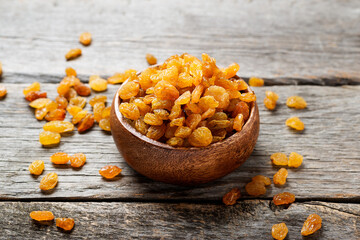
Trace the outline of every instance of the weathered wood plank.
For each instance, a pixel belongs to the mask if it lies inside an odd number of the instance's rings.
[[[10,93],[0,104],[0,199],[121,199],[125,200],[134,199],[149,201],[171,200],[176,201],[219,201],[224,193],[234,186],[242,188],[255,175],[262,174],[272,177],[278,168],[271,166],[269,157],[272,153],[280,151],[288,154],[293,151],[304,155],[304,163],[301,168],[289,171],[288,182],[284,188],[271,187],[263,198],[269,199],[276,193],[287,190],[294,193],[298,199],[332,199],[338,201],[360,201],[359,177],[360,173],[360,147],[359,142],[360,134],[359,109],[358,104],[360,100],[359,87],[275,86],[254,89],[258,97],[261,122],[260,135],[254,152],[244,165],[230,175],[214,182],[193,188],[187,188],[168,185],[151,181],[134,172],[124,161],[117,151],[111,136],[96,127],[86,134],[63,137],[61,145],[55,148],[42,148],[38,140],[38,136],[44,123],[36,120],[21,93],[26,84],[6,84]],[[38,158],[45,161],[45,173],[56,171],[59,176],[59,183],[55,191],[49,194],[42,194],[38,187],[41,177],[35,178],[30,175],[27,169],[29,164]],[[84,152],[88,158],[86,165],[80,170],[76,171],[69,167],[56,167],[50,163],[49,158],[52,154],[61,150],[69,153]],[[123,169],[123,177],[115,181],[104,181],[97,172],[105,164],[115,164]],[[262,102],[265,90],[272,90],[278,93],[280,97],[277,110],[273,112],[264,109]],[[307,101],[309,107],[305,110],[294,110],[286,107],[285,102],[287,97],[295,94],[303,96]],[[302,133],[294,133],[283,124],[289,116],[298,116],[305,122],[306,130]],[[50,97],[54,97],[56,85],[52,84],[43,84],[43,90],[48,91]],[[107,94],[110,100],[118,86],[111,86]]]
[[[2,229],[0,239],[24,239],[30,236],[34,239],[52,239],[56,238],[75,239],[189,239],[271,239],[271,228],[273,224],[285,222],[289,230],[288,239],[301,239],[300,229],[309,214],[316,213],[321,216],[323,221],[322,228],[313,236],[305,239],[359,239],[360,235],[358,230],[360,226],[360,205],[316,202],[294,203],[288,209],[269,207],[269,201],[247,200],[230,207],[221,205],[205,204],[126,203],[109,202],[105,203],[34,202],[30,203],[12,202],[0,202],[0,211],[2,215],[0,222]],[[48,226],[39,226],[29,218],[29,213],[36,210],[51,210],[56,217],[71,217],[75,219],[75,229],[70,233],[65,233],[56,228],[55,224]]]
[[[107,76],[131,67],[141,70],[147,66],[144,56],[148,52],[155,54],[161,61],[173,54],[187,52],[199,56],[204,51],[214,56],[220,65],[224,66],[235,61],[241,65],[240,75],[244,77],[260,76],[268,79],[267,84],[309,84],[330,85],[360,83],[360,71],[358,65],[360,58],[359,27],[360,17],[359,13],[360,1],[333,0],[324,2],[314,0],[304,1],[283,1],[279,0],[237,1],[226,0],[206,1],[195,1],[187,0],[177,4],[165,0],[147,1],[91,1],[81,2],[68,0],[34,1],[0,1],[0,59],[4,66],[4,81],[18,83],[24,80],[30,82],[35,78],[43,82],[56,81],[55,76],[60,76],[66,66],[74,66],[82,76],[97,74]],[[83,56],[78,60],[66,62],[63,55],[70,49],[77,47],[83,48]],[[94,42],[90,47],[84,48],[78,42],[78,35],[86,30],[93,34]],[[19,73],[26,77],[19,79]]]

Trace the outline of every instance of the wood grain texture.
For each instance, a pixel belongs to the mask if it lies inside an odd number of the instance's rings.
[[[30,236],[35,239],[141,239],[271,239],[271,226],[284,221],[289,229],[288,239],[302,239],[300,229],[309,214],[316,213],[322,217],[322,228],[313,236],[304,239],[325,239],[329,240],[342,239],[359,239],[360,215],[360,206],[356,204],[345,204],[316,202],[294,203],[287,209],[272,206],[269,201],[249,200],[239,202],[235,205],[230,207],[222,205],[206,204],[123,203],[110,202],[106,203],[79,203],[60,202],[44,203],[40,202],[24,203],[17,202],[13,203],[4,202],[0,203],[0,211],[2,215],[0,222],[1,227],[0,239],[24,239]],[[70,233],[65,233],[56,228],[55,224],[48,226],[39,226],[29,218],[29,213],[36,210],[51,210],[56,217],[72,217],[75,221],[74,230]]]
[[[271,166],[270,155],[279,151],[288,154],[293,151],[304,155],[304,164],[298,169],[290,169],[287,184],[282,188],[270,187],[265,195],[259,198],[270,198],[278,192],[287,191],[293,192],[299,200],[313,199],[360,202],[360,189],[359,182],[360,164],[359,160],[360,152],[359,142],[360,134],[359,107],[360,98],[359,87],[278,86],[258,88],[253,89],[257,95],[261,122],[259,138],[252,155],[243,165],[230,175],[211,183],[192,188],[173,186],[152,181],[134,172],[125,162],[118,152],[111,136],[103,131],[97,126],[87,133],[63,137],[60,146],[53,148],[42,148],[37,139],[44,122],[38,122],[21,93],[26,84],[5,84],[8,89],[8,96],[0,102],[0,199],[49,199],[107,199],[149,201],[220,201],[223,194],[235,187],[239,187],[246,199],[243,186],[254,176],[260,174],[272,177],[279,168]],[[53,192],[46,194],[41,193],[38,187],[41,176],[37,178],[31,176],[27,170],[30,163],[38,159],[45,161],[45,174],[54,170],[59,176],[59,184]],[[52,154],[61,151],[70,153],[84,152],[88,159],[86,165],[78,172],[70,167],[58,167],[51,164],[49,159]],[[106,164],[113,164],[123,168],[122,177],[113,181],[104,181],[97,171]],[[264,109],[263,100],[265,90],[274,90],[280,97],[277,109],[273,112]],[[308,103],[308,108],[303,110],[288,109],[285,104],[287,96],[302,95]],[[298,116],[305,122],[306,130],[302,133],[296,133],[284,126],[285,120],[292,116]],[[50,97],[54,98],[56,86],[52,84],[43,84],[41,89],[48,92]],[[107,93],[109,103],[118,86],[110,85]]]
[[[74,66],[85,79],[92,74],[108,76],[131,67],[140,70],[146,68],[145,53],[153,53],[161,61],[174,54],[186,52],[198,56],[203,52],[207,52],[218,60],[219,65],[224,66],[237,61],[241,67],[239,75],[243,77],[258,76],[266,78],[268,84],[307,84],[330,85],[355,84],[360,83],[360,71],[358,65],[360,61],[360,29],[357,25],[360,21],[360,1],[331,0],[326,2],[314,0],[302,1],[291,0],[287,1],[278,0],[236,1],[229,0],[201,1],[184,0],[176,4],[166,0],[146,1],[89,1],[53,0],[44,2],[40,0],[30,1],[0,1],[0,59],[4,66],[4,82],[19,83],[23,81],[31,82],[35,79],[44,82],[56,82],[66,66]],[[73,61],[66,62],[64,56],[68,49],[81,47],[84,55]],[[87,30],[93,34],[93,43],[88,47],[81,46],[78,42],[79,34]]]
[[[119,105],[121,101],[118,93],[116,93],[113,100],[110,119],[113,138],[117,147],[127,163],[135,170],[139,173],[154,180],[177,185],[187,186],[203,184],[225,176],[241,166],[251,154],[255,146],[259,133],[260,123],[258,107],[255,102],[249,103],[250,111],[250,115],[241,131],[235,133],[223,141],[201,148],[197,147],[187,148],[175,148],[161,142],[150,139],[135,130],[136,129],[128,123],[126,119],[119,111]],[[124,82],[120,89],[124,86],[128,83]],[[249,87],[245,92],[251,92]]]

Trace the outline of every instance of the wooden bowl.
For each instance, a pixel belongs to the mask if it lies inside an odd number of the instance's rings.
[[[249,118],[241,131],[236,133],[220,142],[215,143],[203,148],[175,148],[163,143],[150,139],[138,132],[127,122],[119,111],[119,95],[116,93],[112,103],[111,116],[111,132],[118,149],[128,164],[136,171],[145,176],[154,180],[177,185],[195,185],[209,182],[222,177],[230,173],[244,163],[247,158],[251,155],[257,140],[259,132],[259,117],[258,108],[256,102],[250,103],[250,114]],[[249,87],[248,91],[252,91]]]

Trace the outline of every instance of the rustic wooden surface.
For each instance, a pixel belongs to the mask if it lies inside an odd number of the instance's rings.
[[[234,206],[227,206],[212,204],[191,204],[185,203],[181,204],[149,203],[119,203],[115,202],[99,203],[66,203],[62,202],[42,203],[35,202],[29,203],[11,202],[0,203],[0,211],[5,214],[0,220],[2,228],[2,233],[6,234],[7,239],[14,239],[19,237],[37,239],[51,238],[60,239],[141,239],[271,239],[271,226],[276,223],[285,222],[289,228],[288,239],[302,239],[300,233],[303,223],[309,214],[316,213],[322,216],[323,222],[322,229],[314,236],[303,239],[351,239],[360,238],[359,228],[360,224],[359,220],[360,210],[356,204],[339,204],[318,202],[294,203],[287,209],[276,207],[269,207],[269,201],[252,200],[254,201],[242,201]],[[47,226],[36,224],[30,220],[27,213],[40,209],[51,210],[56,217],[73,217],[75,221],[75,227],[71,234],[65,233],[57,228],[54,224]]]
[[[315,212],[323,216],[323,229],[311,239],[359,239],[360,204],[360,120],[360,86],[349,86],[360,83],[360,28],[360,2],[336,0],[321,2],[315,0],[303,1],[258,0],[254,1],[182,1],[176,4],[167,0],[147,1],[82,1],[58,0],[10,1],[0,0],[0,60],[3,64],[4,73],[0,80],[8,89],[8,96],[0,102],[0,217],[0,239],[50,238],[163,239],[270,239],[271,225],[283,221],[289,226],[289,239],[301,239],[299,231],[308,214]],[[134,172],[125,162],[118,152],[111,137],[97,126],[85,134],[74,133],[63,137],[60,146],[53,148],[42,148],[38,141],[38,136],[44,123],[36,120],[22,95],[22,89],[34,81],[39,81],[52,99],[56,95],[56,84],[63,78],[65,67],[72,66],[77,70],[81,80],[86,82],[90,75],[97,74],[106,77],[131,67],[140,70],[147,67],[144,57],[147,52],[157,55],[159,62],[176,53],[188,52],[197,56],[206,51],[218,60],[219,65],[224,66],[235,61],[241,65],[239,75],[245,78],[255,75],[266,79],[266,87],[254,89],[258,97],[261,124],[260,135],[253,154],[242,166],[230,175],[211,183],[194,187],[178,187],[152,181]],[[283,188],[269,187],[265,195],[253,199],[245,194],[244,187],[253,175],[261,174],[272,177],[278,168],[271,165],[269,155],[279,151],[288,153],[295,151],[304,155],[304,164],[298,169],[289,170],[288,182]],[[55,226],[40,227],[30,221],[28,215],[31,210],[53,210],[57,217],[65,216],[75,217],[76,227],[70,234],[58,231]],[[56,171],[59,175],[59,183],[54,191],[44,194],[38,188],[41,177],[32,177],[27,170],[29,164],[36,159],[45,160],[45,173]],[[51,165],[49,157],[58,151],[87,153],[87,164],[80,170]],[[269,201],[274,194],[284,191],[293,192],[298,200],[287,209],[274,207]],[[224,207],[221,202],[221,196],[233,187],[240,187],[243,199],[233,207]],[[113,181],[105,181],[97,171],[106,164],[115,164],[123,169],[122,176]],[[262,103],[265,90],[273,90],[280,95],[278,109],[273,112],[266,110]],[[306,110],[295,110],[285,107],[286,98],[292,95],[302,95],[309,104]],[[307,126],[305,132],[297,133],[284,126],[285,119],[292,116],[299,116]],[[78,42],[78,35],[84,31],[92,32],[94,41],[90,47],[82,47]],[[83,48],[83,56],[71,62],[65,62],[64,55],[70,48]],[[106,93],[109,104],[118,86],[111,85]]]

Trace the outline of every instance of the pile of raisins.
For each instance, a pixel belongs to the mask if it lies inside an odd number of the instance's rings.
[[[234,78],[240,66],[235,63],[224,69],[220,69],[216,65],[215,59],[206,54],[202,54],[202,60],[188,54],[180,55],[175,55],[166,60],[162,65],[148,68],[138,75],[130,70],[126,73],[127,81],[118,91],[121,102],[118,109],[124,117],[128,119],[130,123],[136,130],[149,138],[162,142],[174,147],[205,147],[212,143],[221,141],[235,132],[241,131],[249,116],[251,103],[256,100],[255,94],[249,90],[245,80]],[[121,82],[125,78],[120,75],[111,77],[112,81]],[[154,59],[148,55],[147,59],[150,64],[156,63]]]

